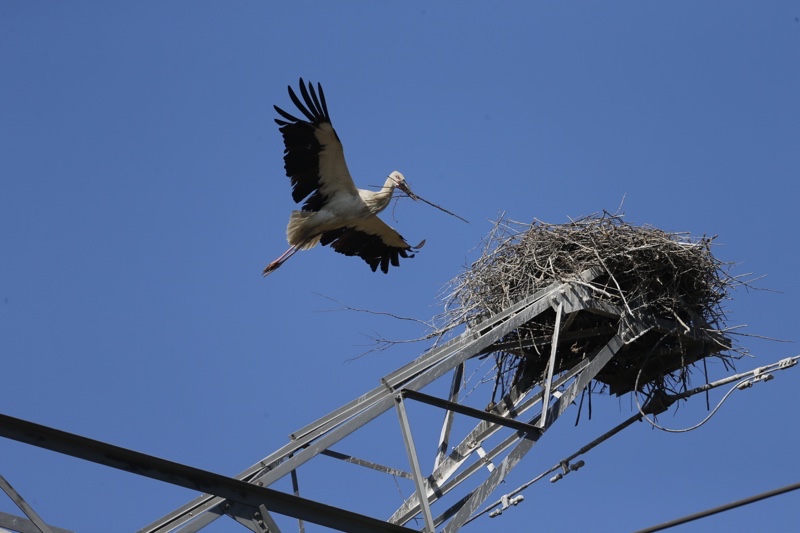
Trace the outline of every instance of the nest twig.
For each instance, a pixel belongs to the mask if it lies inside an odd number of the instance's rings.
[[[714,237],[691,238],[687,233],[672,233],[648,226],[635,226],[624,222],[621,215],[602,212],[561,224],[550,224],[536,220],[531,225],[500,218],[484,241],[481,257],[451,282],[443,313],[437,320],[441,331],[472,325],[553,283],[577,279],[579,273],[591,267],[601,267],[604,274],[590,283],[593,297],[624,308],[631,315],[645,315],[671,320],[687,332],[695,327],[714,334],[715,343],[696,342],[678,335],[647,334],[622,350],[597,378],[613,393],[620,394],[634,390],[658,389],[669,391],[686,388],[691,364],[709,356],[719,357],[727,364],[739,351],[726,335],[724,303],[733,288],[747,283],[729,274],[730,264],[721,262],[710,253]],[[497,360],[498,378],[506,388],[525,380],[540,381],[548,358],[555,322],[555,312],[548,312],[536,317],[495,344],[489,351]],[[562,328],[559,338],[557,371],[568,368],[604,344],[616,333],[618,324],[613,319],[589,313],[577,313],[570,319],[567,332]]]

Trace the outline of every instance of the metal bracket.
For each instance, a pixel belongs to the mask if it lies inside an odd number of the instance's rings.
[[[51,529],[39,516],[33,509],[1,474],[0,476],[0,487],[26,516],[27,516],[36,528],[42,533],[53,533]]]
[[[401,429],[408,457],[412,468],[412,472],[419,500],[422,504],[422,510],[427,533],[435,533],[435,527],[428,499],[428,485],[422,474],[408,419],[402,394],[395,395],[396,406]]]

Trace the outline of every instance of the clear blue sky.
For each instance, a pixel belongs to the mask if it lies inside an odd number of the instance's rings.
[[[718,236],[717,256],[740,263],[734,272],[767,275],[758,285],[775,291],[738,291],[727,306],[730,324],[747,324],[747,333],[797,341],[797,182],[800,160],[800,6],[792,1],[487,3],[45,2],[5,1],[0,6],[0,347],[3,364],[0,412],[232,476],[286,443],[290,433],[377,385],[379,378],[416,357],[425,345],[408,345],[348,362],[368,348],[370,335],[412,338],[424,332],[408,323],[363,314],[324,311],[337,307],[324,296],[358,307],[426,319],[437,313],[441,287],[476,257],[474,249],[501,211],[515,220],[559,222],[623,204],[628,222]],[[800,371],[795,368],[762,385],[733,395],[717,416],[696,432],[674,436],[638,424],[586,456],[587,467],[554,485],[544,482],[529,488],[524,503],[491,522],[486,517],[464,531],[576,530],[608,532],[640,528],[800,480],[797,436]],[[285,249],[284,230],[292,204],[272,104],[291,107],[285,88],[301,77],[323,83],[334,124],[344,143],[349,167],[359,187],[378,185],[397,168],[419,194],[471,220],[469,226],[421,204],[402,202],[384,216],[411,242],[428,239],[423,252],[388,275],[372,274],[364,263],[321,248],[299,254],[267,280],[260,270]],[[194,498],[190,491],[0,439],[0,471],[50,524],[82,532],[132,531]],[[515,488],[631,414],[631,400],[595,396],[594,417],[573,428],[574,410],[549,431],[503,489]],[[799,494],[793,493],[684,527],[680,531],[798,529]],[[797,345],[743,338],[756,357],[738,364],[741,371],[798,353]],[[361,497],[380,510],[400,503],[341,489],[345,477],[330,477],[334,505]],[[673,427],[689,426],[707,414],[699,398],[660,420]],[[1,493],[0,511],[20,513]],[[240,531],[226,518],[213,531]],[[394,464],[408,468],[401,453]]]

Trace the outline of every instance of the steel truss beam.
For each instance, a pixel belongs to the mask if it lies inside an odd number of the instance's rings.
[[[0,531],[4,531],[8,530],[20,533],[40,533],[43,531],[34,522],[28,519],[16,516],[6,513],[0,511]],[[48,531],[55,533],[72,533],[71,531],[51,526],[48,526]]]
[[[303,520],[346,531],[409,531],[407,523],[421,517],[426,532],[454,532],[464,525],[549,428],[614,357],[620,349],[652,330],[703,341],[719,347],[724,340],[705,329],[654,317],[629,315],[626,309],[595,297],[591,283],[603,271],[592,267],[573,280],[554,283],[473,326],[460,335],[379,380],[381,385],[290,435],[290,442],[233,478],[229,478],[0,415],[0,435],[207,493],[141,529],[139,533],[197,532],[225,514],[256,533],[279,533],[279,527],[271,514],[281,514],[298,518],[300,533],[304,531]],[[555,311],[555,324],[548,361],[539,382],[512,386],[498,402],[481,411],[465,404],[466,397],[459,399],[466,362],[497,350],[512,332],[546,311]],[[413,480],[415,492],[385,521],[299,497],[298,468],[321,455],[351,463],[384,474]],[[333,446],[391,409],[396,411],[409,461],[408,472],[332,450]],[[420,439],[414,440],[406,403],[417,402],[444,410],[444,419],[438,441],[420,448]],[[566,369],[555,364],[559,342],[585,335],[606,335],[607,343]],[[618,319],[616,330],[583,332],[567,331],[581,311]],[[456,415],[478,422],[457,445],[451,447],[450,440]],[[445,399],[423,393],[419,390],[452,372],[451,385]],[[417,451],[423,449],[436,453],[431,472],[424,473]],[[469,480],[478,485],[454,503],[448,495]],[[287,494],[268,487],[290,475],[294,494]],[[476,475],[488,470],[482,481]]]
[[[394,408],[396,393],[402,389],[419,390],[449,372],[550,307],[551,299],[573,287],[588,283],[601,274],[600,268],[592,268],[581,274],[580,283],[554,283],[479,323],[469,330],[381,379],[381,385],[327,415],[291,434],[291,442],[236,476],[238,480],[268,486],[287,475],[388,410]],[[211,523],[224,514],[226,499],[209,494],[205,494],[142,529],[138,533],[164,533],[177,530],[191,521],[193,526],[181,532],[195,531]]]
[[[452,340],[426,353],[414,361],[381,379],[379,386],[327,415],[291,434],[289,443],[238,475],[237,479],[266,487],[285,477],[296,473],[298,468],[320,455],[332,456],[394,475],[413,479],[416,490],[387,521],[392,524],[405,525],[415,518],[422,518],[427,532],[443,526],[442,531],[456,531],[462,526],[541,437],[623,346],[634,341],[651,329],[719,343],[719,339],[700,329],[686,331],[683,325],[652,317],[630,316],[623,308],[595,298],[590,283],[603,272],[597,268],[586,270],[577,280],[554,283],[478,324]],[[481,411],[460,403],[458,398],[465,362],[488,352],[509,333],[551,308],[556,312],[556,328],[550,342],[553,348],[543,381],[523,390],[512,388],[492,410]],[[409,458],[410,472],[404,472],[332,451],[331,447],[390,409],[396,409]],[[561,330],[566,330],[580,311],[619,318],[617,331],[607,344],[568,370],[555,374],[555,352]],[[142,529],[139,533],[196,532],[224,514],[227,500],[207,493]],[[406,414],[405,399],[441,408],[445,413],[432,472],[424,476],[416,452],[420,445],[411,437],[412,425]],[[468,494],[434,517],[430,508],[487,466],[489,476]],[[456,414],[479,420],[474,429],[448,453],[451,428]],[[423,387],[452,372],[449,396],[440,398],[419,392]],[[514,432],[489,449],[484,449],[484,443],[500,431],[510,429]],[[536,414],[525,414],[541,402]],[[569,332],[563,338],[574,338],[577,332]]]
[[[255,485],[156,457],[48,427],[0,414],[0,436],[93,462],[195,490],[206,491],[232,502],[236,502],[257,508],[266,504],[275,512],[307,520],[335,529],[368,533],[376,531],[389,531],[404,532],[408,529],[334,507],[304,499],[265,487]]]
[[[43,533],[54,533],[53,531],[41,518],[33,509],[2,475],[0,475],[0,487],[26,516],[28,517],[30,523],[35,527],[36,531]]]

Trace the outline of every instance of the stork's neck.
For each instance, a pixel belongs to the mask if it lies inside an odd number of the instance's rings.
[[[372,213],[376,214],[385,209],[388,205],[392,197],[396,184],[394,180],[390,176],[379,191],[362,191],[362,197]]]

